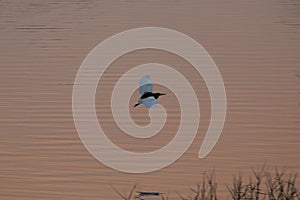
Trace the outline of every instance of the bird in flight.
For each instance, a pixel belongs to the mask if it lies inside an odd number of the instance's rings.
[[[153,93],[153,84],[149,76],[147,75],[148,76],[144,76],[140,79],[139,88],[139,92],[141,96],[137,103],[133,106],[135,107],[141,104],[143,104],[148,108],[152,108],[156,106],[157,104],[157,99],[160,98],[158,97],[166,94],[162,93]]]

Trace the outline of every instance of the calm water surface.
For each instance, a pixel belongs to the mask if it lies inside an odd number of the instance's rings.
[[[113,185],[123,191],[129,191],[132,184],[137,183],[142,190],[170,191],[174,199],[179,199],[174,191],[188,194],[187,188],[199,182],[202,172],[215,168],[219,185],[218,189],[222,198],[227,196],[225,184],[231,182],[233,173],[241,172],[248,175],[251,167],[259,168],[265,161],[269,167],[278,166],[287,166],[291,171],[300,172],[300,52],[300,3],[295,0],[255,1],[151,1],[147,2],[133,1],[41,1],[37,0],[17,1],[0,1],[0,132],[1,136],[0,155],[0,199],[119,199],[109,186]],[[96,96],[96,107],[99,120],[110,139],[116,144],[125,149],[137,152],[151,151],[164,145],[171,140],[178,127],[180,114],[175,96],[167,89],[157,85],[157,90],[170,93],[165,98],[161,98],[160,103],[167,107],[169,117],[167,123],[161,133],[146,141],[130,137],[124,134],[116,127],[109,108],[111,91],[114,84],[124,72],[136,65],[149,62],[168,64],[184,74],[190,80],[200,100],[201,122],[196,140],[184,155],[172,165],[159,171],[146,174],[128,174],[115,171],[101,164],[91,156],[80,141],[73,122],[71,106],[72,85],[77,71],[84,58],[97,44],[113,34],[132,28],[151,26],[171,28],[187,34],[203,45],[217,64],[223,77],[228,97],[228,110],[226,122],[221,138],[211,153],[205,159],[199,160],[197,155],[209,122],[210,115],[208,91],[201,77],[195,74],[187,62],[173,54],[156,50],[144,50],[133,52],[118,59],[109,67],[99,85]],[[146,109],[142,108],[131,109],[132,118],[139,124],[146,125],[149,121]],[[137,96],[136,92],[130,101],[133,105]]]

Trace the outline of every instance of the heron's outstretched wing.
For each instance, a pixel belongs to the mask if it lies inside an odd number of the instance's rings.
[[[156,106],[157,104],[157,100],[153,97],[148,97],[142,100],[144,105],[148,108],[152,108]]]
[[[152,92],[153,84],[149,76],[147,75],[148,76],[143,76],[140,80],[140,85],[139,89],[140,95],[142,95],[147,92]]]

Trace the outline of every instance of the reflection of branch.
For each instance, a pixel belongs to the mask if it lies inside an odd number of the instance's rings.
[[[161,199],[164,200],[169,200],[169,190],[165,199],[164,195],[161,196]]]
[[[132,189],[128,196],[128,199],[132,199],[131,198],[136,187],[136,184],[135,184]]]
[[[111,186],[114,191],[121,197],[123,198],[121,199],[127,200],[127,197],[126,199],[125,195],[122,194],[112,186]]]
[[[111,186],[114,191],[121,197],[122,197],[123,200],[131,200],[133,193],[136,187],[136,183],[132,188],[130,192],[127,197],[123,194],[121,193],[116,189],[112,186]]]
[[[180,193],[176,191],[176,192],[181,199],[184,200],[189,200],[185,198],[180,194]]]

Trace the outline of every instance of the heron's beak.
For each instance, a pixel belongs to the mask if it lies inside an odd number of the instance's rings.
[[[160,96],[165,95],[167,95],[165,93],[161,93]]]

